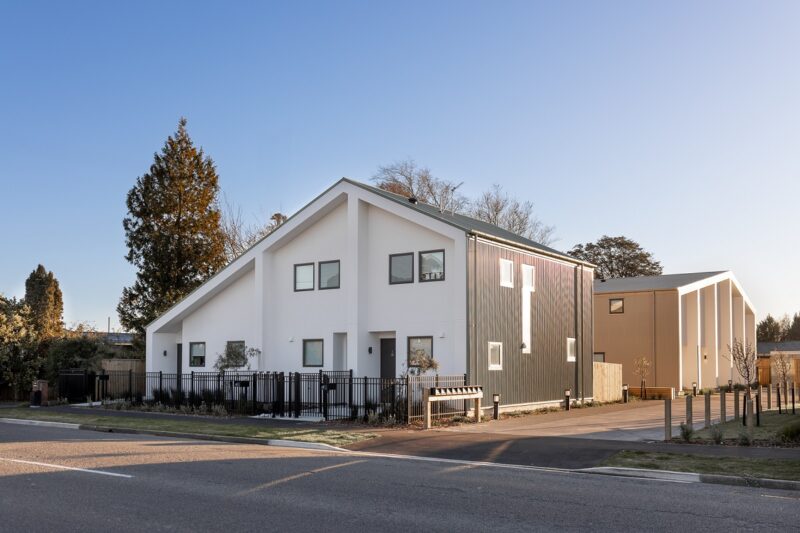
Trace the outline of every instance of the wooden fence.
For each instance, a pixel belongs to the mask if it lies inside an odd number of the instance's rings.
[[[614,363],[593,362],[593,397],[595,401],[605,402],[622,401],[622,365]]]
[[[102,370],[109,372],[126,372],[131,371],[134,373],[145,373],[145,361],[142,359],[128,359],[112,358],[110,359],[102,359],[101,364]]]

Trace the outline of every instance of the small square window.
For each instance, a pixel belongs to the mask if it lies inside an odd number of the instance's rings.
[[[567,356],[567,362],[576,362],[576,339],[572,338],[567,338],[567,346],[566,350]]]
[[[488,342],[488,370],[502,370],[502,360],[503,344],[500,342]]]
[[[340,260],[336,260],[332,261],[319,262],[319,290],[330,289],[336,289],[340,288]]]
[[[408,337],[408,345],[407,364],[409,368],[420,366],[420,359],[424,358],[433,359],[433,351],[432,347],[433,343],[433,336],[425,336],[423,337]]]
[[[445,254],[444,250],[435,250],[429,251],[419,252],[419,282],[436,281],[443,281],[445,278]]]
[[[609,310],[610,314],[624,314],[624,299],[609,299]]]
[[[503,287],[514,288],[514,265],[513,261],[508,260],[504,259],[500,259],[500,285]]]
[[[303,367],[322,367],[324,362],[323,353],[323,339],[303,339]]]
[[[595,352],[593,355],[593,361],[596,362],[605,362],[605,353],[603,352]]]
[[[304,264],[298,264],[294,265],[294,290],[297,292],[314,290],[314,263],[306,263]]]
[[[205,342],[190,342],[190,354],[189,367],[205,367],[205,351],[206,347]]]
[[[398,284],[413,283],[414,279],[414,255],[412,251],[408,253],[395,254],[389,255],[389,284]]]

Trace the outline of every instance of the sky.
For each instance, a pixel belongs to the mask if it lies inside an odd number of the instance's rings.
[[[118,328],[116,308],[122,289],[134,281],[136,272],[127,262],[122,220],[126,214],[125,196],[184,115],[192,139],[216,162],[223,192],[254,220],[279,210],[291,214],[342,176],[368,181],[379,166],[410,157],[443,179],[464,182],[463,193],[475,196],[496,182],[516,198],[533,201],[538,218],[555,226],[560,250],[607,235],[624,235],[638,241],[662,263],[665,273],[732,269],[761,316],[800,312],[798,200],[800,196],[800,2],[532,2],[88,2],[0,1],[0,294],[23,296],[25,279],[40,262],[55,273],[64,294],[66,322],[87,321],[105,330],[107,317]]]

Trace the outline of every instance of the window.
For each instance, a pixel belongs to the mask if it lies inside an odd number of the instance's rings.
[[[624,299],[609,299],[609,310],[610,314],[624,314]]]
[[[504,259],[500,259],[500,285],[503,287],[513,288],[514,286],[513,276],[514,272],[514,265],[513,261],[508,260]]]
[[[398,284],[413,283],[414,279],[414,255],[412,251],[408,253],[395,254],[389,255],[389,284]]]
[[[304,264],[298,264],[294,265],[294,290],[297,292],[314,290],[314,263],[306,263]]]
[[[409,368],[420,366],[423,358],[433,359],[433,336],[426,336],[424,337],[408,337],[408,347],[407,364]]]
[[[502,370],[502,356],[503,346],[501,342],[488,342],[488,370]]]
[[[434,281],[443,281],[445,278],[445,254],[444,250],[427,251],[419,252],[419,279],[421,282]]]
[[[576,362],[576,340],[573,338],[567,338],[567,362]]]
[[[303,367],[322,367],[324,359],[323,356],[323,339],[303,339]]]
[[[205,367],[205,342],[190,342],[190,354],[189,367]]]
[[[330,289],[336,289],[340,288],[340,260],[335,260],[333,261],[325,261],[319,263],[319,290]]]
[[[595,352],[593,355],[593,361],[596,362],[605,362],[605,353],[603,352]]]
[[[521,291],[522,295],[522,353],[527,354],[532,353],[532,337],[531,314],[531,305],[532,295],[534,291],[534,266],[530,265],[522,264],[521,269],[522,287]]]
[[[238,355],[243,356],[245,351],[245,341],[228,341],[226,344],[226,354],[234,354]]]

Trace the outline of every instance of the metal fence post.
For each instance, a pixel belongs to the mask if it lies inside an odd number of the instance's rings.
[[[328,402],[329,400],[328,396],[329,382],[329,376],[321,374],[323,379],[322,390],[323,397],[322,400],[322,404],[323,416],[324,420],[328,421]]]
[[[258,373],[254,372],[251,377],[252,401],[252,413],[256,415],[257,409],[256,407],[257,403],[257,374]]]
[[[295,418],[299,418],[301,416],[302,406],[302,394],[301,373],[294,373],[295,385],[295,408],[294,415],[295,413]]]
[[[161,403],[163,399],[163,371],[159,371],[159,403]]]
[[[133,375],[132,369],[128,369],[128,391],[129,401],[133,401],[132,379]]]
[[[665,433],[665,441],[670,441],[672,438],[672,420],[671,399],[668,398],[664,400],[665,415],[664,413],[665,421],[665,427],[664,425]]]
[[[720,388],[720,422],[724,424],[727,420],[726,407],[726,393],[724,389]]]
[[[693,423],[693,398],[691,395],[687,395],[685,404],[686,414],[685,418],[687,418],[685,422],[687,426],[692,427]]]
[[[405,376],[406,398],[406,409],[405,424],[410,422],[412,403],[412,399],[411,380],[408,374]]]
[[[194,381],[195,371],[191,371],[190,374],[190,388],[189,405],[194,405],[195,401],[196,401],[194,387]]]
[[[761,403],[761,392],[759,391],[756,395],[756,403],[755,407],[756,419],[756,426],[760,426]]]
[[[353,412],[354,403],[353,394],[353,370],[350,368],[348,376],[348,406],[350,413],[350,418],[355,419],[356,417]]]
[[[711,397],[710,392],[706,392],[704,400],[705,414],[704,427],[709,428],[711,424]]]
[[[792,399],[792,414],[796,414],[795,405],[795,396],[796,384],[792,383],[791,391]]]

